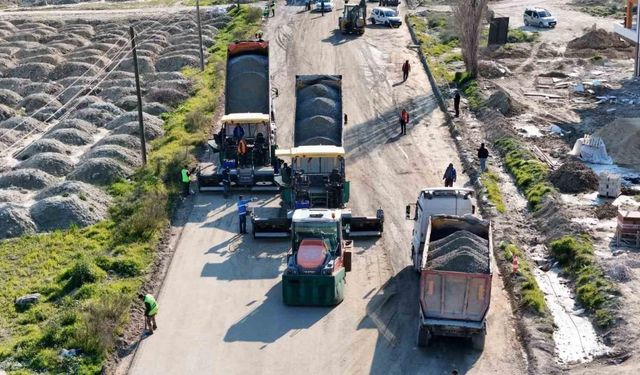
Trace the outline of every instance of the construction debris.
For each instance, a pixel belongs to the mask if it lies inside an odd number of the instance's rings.
[[[608,202],[605,202],[595,208],[595,214],[598,219],[609,219],[614,218],[617,216],[618,212],[618,207]]]

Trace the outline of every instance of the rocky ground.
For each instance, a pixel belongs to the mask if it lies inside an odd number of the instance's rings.
[[[15,237],[23,234],[91,224],[105,217],[110,198],[103,188],[122,178],[127,178],[141,163],[133,62],[127,26],[134,19],[128,18],[81,19],[45,19],[35,22],[29,18],[0,21],[0,189],[0,216],[5,224],[0,231],[0,238]],[[182,73],[183,68],[199,66],[199,44],[194,13],[180,12],[160,17],[134,20],[142,91],[146,141],[150,143],[163,133],[163,121],[160,116],[186,98],[193,91],[193,82]],[[203,41],[205,48],[212,45],[218,29],[229,21],[226,15],[207,12],[204,18]]]

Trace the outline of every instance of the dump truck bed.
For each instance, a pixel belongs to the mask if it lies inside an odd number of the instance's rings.
[[[225,114],[244,113],[253,113],[270,114],[270,101],[271,97],[269,73],[269,54],[268,41],[242,41],[229,44],[228,49],[225,96]]]
[[[491,292],[491,267],[492,235],[490,223],[470,216],[463,217],[451,216],[433,216],[430,220],[427,235],[428,241],[425,247],[426,254],[423,258],[420,281],[420,302],[422,314],[425,319],[456,321],[463,325],[467,322],[483,322],[489,307]]]
[[[294,147],[323,145],[342,146],[342,88],[341,83],[343,78],[339,75],[301,75],[296,77],[296,101],[294,135]]]

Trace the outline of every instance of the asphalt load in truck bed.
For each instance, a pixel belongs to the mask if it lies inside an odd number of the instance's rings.
[[[342,146],[342,121],[341,76],[298,76],[297,80],[296,101],[296,122],[294,134],[294,146],[317,145],[325,145]]]
[[[468,231],[463,230],[455,232],[444,238],[430,243],[427,261],[427,268],[435,270],[471,273],[480,273],[487,274],[490,272],[489,265],[490,260],[489,255],[488,241]]]
[[[268,56],[253,54],[240,55],[242,56],[232,57],[229,61],[227,78],[226,113],[259,113],[266,114],[270,113],[269,104],[269,83]]]

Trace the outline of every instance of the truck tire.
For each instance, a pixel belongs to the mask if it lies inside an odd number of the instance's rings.
[[[351,271],[352,263],[352,253],[348,251],[345,251],[344,254],[344,265],[346,273]]]
[[[428,328],[422,325],[420,321],[419,322],[418,326],[417,339],[417,346],[420,347],[426,347],[428,346],[431,339],[431,334]]]
[[[473,349],[479,351],[483,351],[485,344],[486,331],[484,330],[480,333],[475,334],[471,337],[472,345]]]

